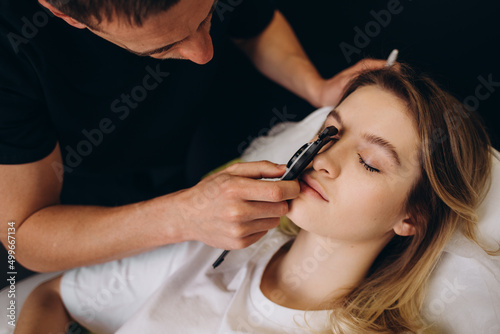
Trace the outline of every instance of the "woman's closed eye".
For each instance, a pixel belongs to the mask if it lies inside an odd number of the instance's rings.
[[[379,173],[381,172],[377,169],[367,164],[363,159],[360,154],[358,154],[359,158],[359,163],[363,165],[365,169],[369,171],[370,172],[375,172]]]
[[[360,154],[358,152],[359,162],[367,171],[372,172],[380,173],[380,170],[366,163]],[[337,137],[336,138],[332,138],[320,151],[319,153],[321,153],[327,150],[333,145],[341,139]],[[323,129],[326,128],[327,124],[324,124]]]

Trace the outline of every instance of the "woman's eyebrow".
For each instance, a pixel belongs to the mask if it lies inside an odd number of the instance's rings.
[[[363,134],[363,139],[369,143],[377,145],[387,151],[390,155],[397,165],[398,167],[402,166],[398,155],[394,146],[389,142],[385,139],[376,135],[368,133],[364,133],[366,134]]]
[[[339,110],[333,109],[329,114],[327,117],[333,117],[339,124],[342,129],[343,127],[343,122],[341,117],[338,111]]]
[[[316,134],[317,137],[326,127],[327,118],[329,117],[333,117],[340,125],[339,130],[338,128],[339,132],[343,126],[342,120],[337,110],[335,109],[333,109],[327,116],[320,129]]]
[[[398,154],[397,154],[395,146],[391,144],[388,140],[374,134],[364,133],[362,137],[365,141],[371,144],[377,145],[386,151],[391,157],[399,168],[401,165],[401,161]],[[344,127],[341,115],[339,114],[338,110],[334,109],[327,116],[334,118],[339,124],[342,129]]]

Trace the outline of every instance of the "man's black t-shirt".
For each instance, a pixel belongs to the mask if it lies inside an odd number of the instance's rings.
[[[0,0],[0,164],[21,164],[40,160],[47,156],[59,142],[63,165],[53,164],[54,173],[61,177],[64,170],[64,179],[61,200],[63,204],[120,205],[139,201],[175,191],[184,187],[184,163],[194,125],[200,112],[215,112],[203,109],[204,94],[216,72],[217,44],[227,38],[250,38],[261,32],[271,21],[274,9],[270,1],[260,0],[220,1],[213,15],[211,33],[215,51],[215,58],[206,65],[198,65],[186,60],[159,60],[137,56],[95,35],[86,29],[78,29],[55,17],[35,0]]]

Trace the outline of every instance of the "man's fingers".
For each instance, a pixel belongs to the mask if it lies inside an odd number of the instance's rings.
[[[212,177],[221,181],[212,182],[215,186],[213,192],[217,192],[217,196],[223,196],[227,198],[238,199],[250,201],[279,202],[292,199],[298,196],[300,191],[300,187],[297,180],[285,181],[258,180],[261,178],[275,178],[283,175],[286,170],[286,166],[282,165],[277,165],[268,161],[259,161],[257,162],[238,163],[230,166]]]
[[[238,194],[241,199],[251,201],[276,202],[280,202],[296,198],[300,192],[300,186],[297,180],[281,181],[257,180],[245,178],[240,178],[231,186],[236,188],[231,191]]]
[[[267,161],[240,163],[231,166],[202,180],[198,185],[190,189],[186,201],[194,204],[186,210],[196,209],[198,213],[202,208],[204,220],[195,215],[191,220],[197,222],[196,236],[191,238],[220,248],[231,249],[244,248],[261,238],[269,230],[279,225],[280,217],[286,214],[289,209],[287,201],[297,197],[301,191],[297,180],[287,181],[278,181],[260,180],[260,178],[275,178],[281,176],[285,172],[286,168]],[[197,233],[201,230],[206,233]]]
[[[247,162],[237,163],[230,166],[224,170],[226,172],[232,175],[242,176],[244,177],[257,179],[262,178],[276,178],[282,176],[286,170],[286,165],[280,165],[267,161],[258,161],[256,162]]]
[[[244,238],[239,241],[238,245],[234,245],[236,246],[232,249],[240,249],[245,248],[251,245],[259,240],[266,235],[267,231],[262,231],[264,232],[257,232],[259,233],[252,234]]]
[[[280,223],[280,218],[266,218],[264,219],[258,219],[247,223],[249,226],[249,232],[247,235],[255,234],[256,233],[265,232],[269,230],[277,227]]]
[[[248,207],[252,215],[250,220],[262,219],[271,218],[279,218],[287,214],[289,210],[289,206],[287,202],[283,201],[278,203],[264,202],[247,202]]]
[[[260,202],[246,201],[237,206],[231,208],[227,208],[221,216],[221,220],[237,224],[234,228],[238,228],[247,222],[249,222],[261,219],[274,218],[278,218],[286,214],[289,209],[288,203],[285,201],[276,203],[266,202]],[[235,233],[235,236],[241,236],[249,233],[245,232],[246,233]]]
[[[246,222],[230,225],[225,231],[225,236],[231,239],[237,240],[245,238],[251,235],[256,233],[265,232],[278,226],[280,222],[280,218],[266,218],[264,219],[258,219]]]

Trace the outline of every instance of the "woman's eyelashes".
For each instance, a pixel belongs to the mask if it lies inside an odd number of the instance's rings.
[[[372,172],[380,173],[380,170],[366,163],[359,153],[357,153],[359,159],[359,163],[368,171],[374,173]],[[331,138],[331,140],[320,150],[319,154],[329,149],[333,145],[341,139],[342,138],[335,136],[337,137]],[[325,123],[320,133],[329,125]],[[340,127],[336,127],[339,129],[339,133],[340,131]]]
[[[370,172],[375,172],[379,173],[381,172],[377,169],[367,164],[363,159],[359,153],[358,152],[359,162],[359,163],[363,165],[365,169],[369,171]]]

